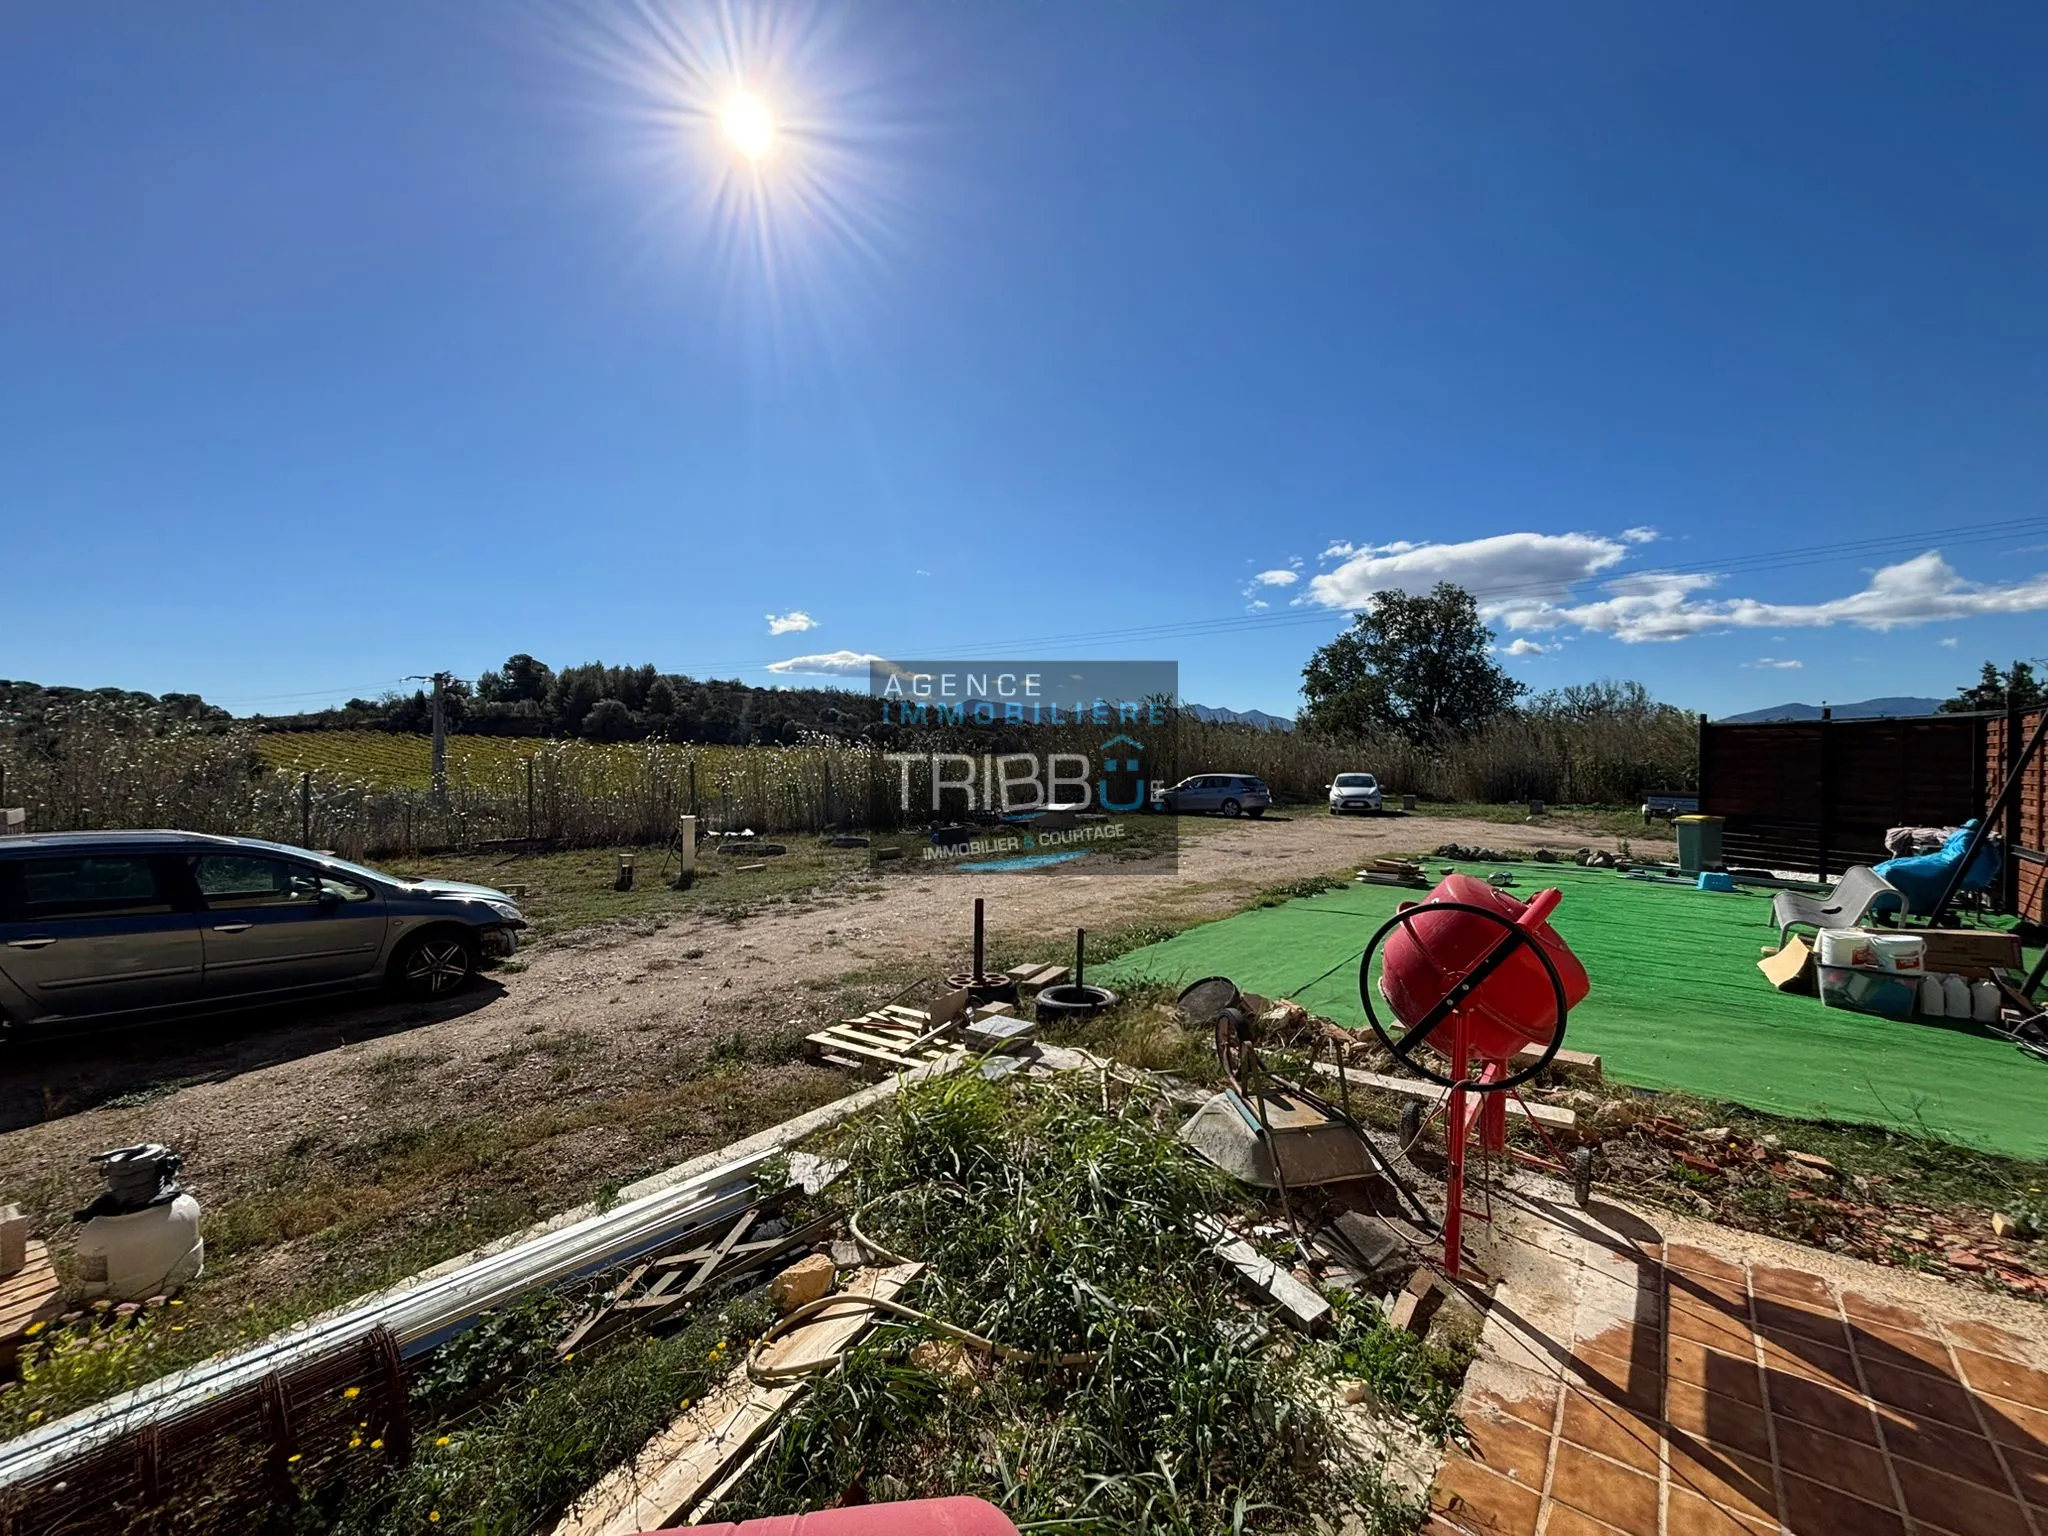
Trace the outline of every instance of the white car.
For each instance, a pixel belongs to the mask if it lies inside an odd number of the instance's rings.
[[[1340,773],[1328,787],[1328,802],[1330,813],[1334,815],[1350,812],[1364,812],[1379,813],[1383,808],[1383,793],[1374,776],[1367,773]]]

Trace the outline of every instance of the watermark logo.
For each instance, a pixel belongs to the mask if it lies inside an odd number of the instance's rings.
[[[1168,870],[1175,867],[1172,821],[1151,815],[1157,791],[1172,784],[1177,665],[1157,662],[891,662],[873,664],[869,685],[894,748],[883,755],[895,770],[896,815],[907,831],[884,856],[975,870],[1069,866],[1102,853]]]

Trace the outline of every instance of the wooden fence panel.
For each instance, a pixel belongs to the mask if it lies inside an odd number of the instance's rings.
[[[1701,811],[1725,818],[1724,852],[1731,864],[1835,875],[1853,865],[1879,862],[1885,857],[1884,832],[1896,825],[1956,824],[1980,813],[1987,798],[1984,783],[1989,716],[1939,715],[1920,718],[1701,725]]]

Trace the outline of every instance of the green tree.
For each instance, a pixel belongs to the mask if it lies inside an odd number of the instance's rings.
[[[1468,734],[1509,709],[1523,689],[1491,659],[1492,634],[1480,617],[1474,596],[1453,584],[1439,583],[1430,594],[1417,596],[1398,591],[1376,592],[1348,630],[1316,651],[1303,671],[1303,727],[1330,735],[1392,730],[1416,742]]]
[[[2008,675],[1991,662],[1985,661],[1977,684],[1959,689],[1955,697],[1940,705],[1941,712],[1957,713],[2005,709],[2007,700]],[[2040,707],[2044,700],[2044,690],[2029,662],[2016,662],[2009,677],[2020,709],[2029,711]]]
[[[599,742],[619,742],[633,738],[640,733],[632,712],[621,700],[607,698],[599,701],[582,717],[581,733],[586,739]]]

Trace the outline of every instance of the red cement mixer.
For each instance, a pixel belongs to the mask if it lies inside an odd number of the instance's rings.
[[[1484,1151],[1507,1152],[1505,1096],[1549,1066],[1562,1043],[1568,1011],[1586,996],[1590,985],[1582,964],[1547,922],[1563,896],[1556,888],[1539,892],[1527,903],[1477,877],[1451,873],[1420,903],[1407,903],[1374,934],[1361,960],[1360,991],[1369,1023],[1382,1042],[1408,1069],[1451,1090],[1443,1104],[1425,1118],[1415,1104],[1403,1122],[1403,1141],[1411,1151],[1436,1113],[1445,1114],[1448,1152],[1445,1257],[1447,1274],[1457,1277],[1462,1257],[1466,1147],[1476,1127]],[[1554,1156],[1548,1160],[1515,1151],[1522,1160],[1570,1177],[1581,1206],[1590,1198],[1591,1152],[1584,1148],[1567,1161],[1530,1114],[1527,1118]],[[1402,1027],[1399,1036],[1390,1033],[1375,1005],[1375,992]],[[1445,1063],[1447,1072],[1422,1059],[1425,1045]],[[1516,1058],[1533,1047],[1537,1056],[1518,1068]],[[1371,976],[1376,953],[1381,961],[1379,978]]]

